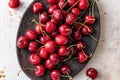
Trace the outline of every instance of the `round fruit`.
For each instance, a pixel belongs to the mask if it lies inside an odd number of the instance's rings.
[[[98,74],[97,70],[93,68],[89,68],[86,73],[86,75],[92,79],[96,79],[98,75]]]
[[[44,6],[41,2],[37,2],[35,3],[34,3],[33,7],[33,11],[35,14],[43,11],[44,10]]]
[[[44,66],[39,64],[39,66],[38,64],[35,68],[35,75],[38,76],[43,76],[45,73],[45,67]]]
[[[10,8],[15,8],[19,7],[20,3],[20,0],[10,0],[8,4]]]
[[[55,42],[59,45],[66,45],[68,41],[67,37],[61,35],[57,35],[55,38]]]
[[[31,54],[29,59],[31,64],[37,65],[38,64],[41,62],[41,58],[36,54]]]
[[[25,35],[27,39],[32,40],[36,39],[37,35],[37,33],[35,31],[31,30],[27,30]]]

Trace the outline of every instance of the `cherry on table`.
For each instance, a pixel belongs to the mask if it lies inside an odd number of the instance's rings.
[[[97,78],[98,74],[98,71],[94,68],[90,68],[86,71],[86,75],[92,79],[93,79],[93,80]]]
[[[50,72],[50,76],[52,80],[60,80],[61,75],[59,71],[58,70],[54,70]]]
[[[53,14],[54,11],[58,9],[58,6],[56,5],[52,5],[48,8],[48,12],[49,14]]]
[[[10,8],[14,8],[12,9],[19,7],[20,3],[20,0],[10,0],[8,4]]]
[[[39,17],[39,22],[43,23],[43,24],[47,22],[49,19],[47,12],[44,12],[40,14]]]
[[[84,10],[88,9],[89,5],[89,1],[87,0],[80,0],[79,4],[78,5],[78,6],[80,10]]]
[[[32,40],[36,39],[37,35],[37,33],[35,31],[31,30],[27,30],[25,34],[26,38],[30,40]]]
[[[48,69],[53,69],[55,67],[54,63],[51,63],[53,62],[49,59],[48,58],[45,62],[45,67]]]
[[[69,42],[68,41],[67,37],[66,37],[62,35],[57,35],[55,38],[55,42],[59,45],[65,45]]]
[[[44,6],[41,2],[37,2],[33,4],[33,12],[36,14],[43,11],[44,10]]]
[[[47,59],[49,55],[49,54],[45,48],[43,47],[42,49],[41,47],[38,53],[40,57],[40,58]]]
[[[36,66],[34,71],[35,73],[35,75],[39,77],[44,75],[45,73],[45,67],[42,65],[40,64]]]
[[[28,49],[31,53],[35,53],[38,49],[38,43],[34,41],[30,42],[30,43],[28,47]]]
[[[59,63],[60,61],[59,55],[55,53],[51,53],[49,57],[50,61],[55,65]]]
[[[31,64],[37,65],[38,64],[41,62],[41,58],[36,54],[34,53],[30,55],[29,59]]]

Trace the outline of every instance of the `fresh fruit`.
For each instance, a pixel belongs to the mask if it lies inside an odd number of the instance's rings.
[[[35,31],[31,30],[27,30],[25,34],[26,38],[30,40],[35,40],[37,37],[37,33]]]
[[[56,4],[57,2],[57,0],[48,0],[46,1],[50,4]]]
[[[72,25],[75,21],[76,20],[76,16],[72,13],[70,13],[66,15],[66,19],[65,20],[68,25]]]
[[[79,8],[72,8],[71,12],[76,16],[79,16],[81,14],[81,10],[80,12]]]
[[[54,11],[58,9],[58,6],[56,5],[52,5],[48,8],[48,12],[49,14],[53,14]]]
[[[49,20],[47,12],[44,12],[40,14],[39,17],[39,22],[44,23],[45,23]]]
[[[98,74],[97,70],[93,68],[89,68],[86,72],[86,75],[92,79],[93,79],[93,80],[97,78]]]
[[[93,24],[95,21],[95,17],[90,15],[86,15],[84,18],[85,23],[88,24]]]
[[[20,3],[20,0],[10,0],[8,4],[10,8],[14,8],[12,9],[19,7]]]
[[[67,37],[61,35],[57,35],[55,38],[55,42],[59,45],[66,45],[68,41]]]
[[[69,48],[68,50],[66,46],[61,46],[58,50],[59,57],[60,56],[69,56],[70,53]]]
[[[39,51],[39,54],[40,58],[47,59],[49,54],[45,48],[41,48]]]
[[[89,1],[87,0],[80,0],[79,5],[78,5],[80,10],[86,10],[89,6]]]
[[[54,11],[53,14],[52,14],[54,19],[58,21],[62,20],[63,18],[63,12],[60,10],[58,9]]]
[[[35,69],[35,75],[38,76],[43,76],[45,73],[45,67],[42,65],[40,64],[36,66]]]
[[[84,25],[81,29],[81,31],[83,35],[87,35],[93,33],[93,30],[91,26],[87,25],[85,27]]]
[[[88,58],[88,57],[85,53],[80,51],[79,53],[78,51],[78,61],[81,63],[85,62]]]
[[[31,53],[35,53],[38,49],[38,43],[34,41],[32,43],[31,41],[28,47],[28,49]]]
[[[53,69],[55,67],[54,63],[51,63],[53,62],[49,59],[48,58],[45,62],[45,67],[48,69]]]
[[[34,2],[33,8],[33,12],[36,14],[43,11],[44,9],[44,5],[40,2],[36,2],[35,4]]]
[[[60,76],[61,76],[60,72],[57,70],[53,70],[50,74],[51,79],[54,80],[60,80]]]
[[[66,65],[63,65],[60,70],[62,74],[70,74],[70,67]]]
[[[41,62],[41,58],[36,54],[32,53],[34,54],[31,54],[29,59],[31,64],[37,65],[38,64]]]
[[[56,65],[57,64],[60,62],[60,59],[58,54],[54,53],[50,54],[49,58],[52,63]]]
[[[50,36],[46,35],[45,36],[41,36],[40,38],[40,42],[44,43],[44,45],[47,41],[51,40]]]
[[[49,21],[46,23],[45,30],[47,33],[51,33],[55,31],[56,29],[56,25],[53,23]]]

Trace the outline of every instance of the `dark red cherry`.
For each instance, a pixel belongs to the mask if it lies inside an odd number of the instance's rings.
[[[40,14],[39,17],[39,22],[43,23],[43,24],[47,22],[49,20],[47,12],[44,12]]]
[[[82,23],[81,22],[77,22],[75,25],[75,30],[80,30],[78,29],[82,27]]]
[[[15,8],[19,7],[20,3],[20,0],[10,0],[8,4],[10,8]]]
[[[80,51],[79,53],[78,51],[78,61],[81,63],[85,62],[88,58],[88,57],[85,53]]]
[[[73,34],[73,38],[76,40],[80,40],[82,37],[82,35],[80,31],[75,31]]]
[[[60,24],[59,30],[60,34],[64,36],[67,36],[71,34],[71,30],[69,26],[65,24],[61,25]]]
[[[86,73],[87,76],[94,80],[95,79],[97,78],[98,74],[97,70],[93,68],[89,68]]]
[[[54,11],[53,14],[52,14],[54,19],[58,21],[61,21],[59,20],[63,19],[63,14],[62,10],[61,10],[58,9]]]
[[[57,0],[48,0],[46,1],[50,4],[56,4],[57,2]]]
[[[34,64],[35,65],[40,63],[41,62],[41,58],[36,54],[31,54],[29,59],[31,64]]]
[[[47,51],[51,53],[55,51],[55,47],[56,45],[55,41],[49,40],[51,41],[46,42],[44,46]]]
[[[37,34],[42,34],[42,32],[40,28],[42,28],[41,25],[37,24],[35,27],[35,30]]]
[[[56,25],[58,25],[59,21],[55,20],[57,19],[52,18],[50,21]]]
[[[58,0],[58,6],[60,9],[68,7],[67,6],[67,4],[64,4],[67,2],[64,0]]]
[[[76,16],[79,16],[81,14],[81,10],[80,12],[79,8],[72,8],[71,12]]]
[[[47,41],[51,40],[50,36],[46,35],[45,36],[41,36],[40,38],[40,42],[44,43],[44,45]]]
[[[58,31],[54,31],[56,32],[52,32],[51,35],[54,39],[58,34]]]
[[[39,54],[40,58],[47,59],[49,54],[45,48],[44,47],[39,50]]]
[[[93,24],[95,21],[95,17],[90,15],[86,15],[84,18],[85,23],[88,24]]]
[[[36,39],[37,35],[37,33],[35,31],[31,30],[27,30],[25,34],[26,38],[30,40],[32,40]]]
[[[32,43],[31,41],[28,47],[28,50],[32,53],[36,52],[38,49],[38,43],[34,41]]]
[[[79,5],[78,6],[80,10],[86,10],[89,6],[89,1],[87,0],[80,0]]]
[[[93,30],[91,26],[87,25],[85,27],[84,25],[81,29],[81,31],[83,35],[87,35],[93,33]]]
[[[86,48],[85,43],[81,42],[78,42],[76,46],[76,47],[77,50],[81,50]]]
[[[45,30],[47,33],[51,33],[55,31],[56,29],[56,25],[53,23],[49,21],[46,23]]]
[[[60,70],[62,74],[66,74],[64,75],[69,74],[70,74],[70,67],[67,65],[63,65]]]
[[[48,9],[48,13],[50,14],[54,14],[53,13],[57,8],[58,10],[58,6],[56,5],[51,5]]]
[[[47,59],[45,62],[45,67],[48,69],[53,69],[55,67],[54,63],[52,63],[50,59]]]
[[[76,20],[76,16],[74,14],[70,13],[69,13],[66,15],[66,19],[65,20],[68,25],[72,25],[75,21]]]
[[[17,41],[17,46],[20,48],[26,48],[28,45],[28,39],[27,41],[26,37],[22,36],[20,36]]]
[[[41,77],[39,76],[43,76],[45,73],[45,67],[42,65],[40,64],[36,66],[35,69],[35,75]]]
[[[52,80],[60,80],[61,75],[59,71],[57,70],[52,70],[54,71],[50,72],[50,76]]]
[[[68,4],[69,6],[73,6],[78,0],[68,0]]]
[[[43,11],[44,10],[44,6],[41,2],[37,2],[33,4],[33,11],[35,14]]]
[[[51,62],[55,65],[59,63],[60,61],[60,59],[58,55],[59,54],[53,53],[51,54],[50,54],[49,58]]]
[[[69,48],[68,50],[66,46],[61,46],[58,50],[59,57],[60,56],[69,56],[70,52]]]
[[[59,45],[65,45],[69,42],[68,41],[67,37],[61,35],[57,35],[55,38],[55,42]]]

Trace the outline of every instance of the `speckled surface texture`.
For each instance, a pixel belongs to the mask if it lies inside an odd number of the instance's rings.
[[[87,65],[73,80],[86,80],[87,78],[85,75],[87,68],[92,67],[96,68],[99,72],[99,77],[95,80],[119,80],[120,76],[119,77],[120,69],[120,50],[119,52],[120,46],[120,24],[119,26],[120,20],[119,18],[120,14],[120,4],[119,6],[120,1],[118,0],[100,0],[100,1],[96,3],[98,4],[100,12],[101,12],[101,34],[99,43],[94,55],[93,56],[89,63]],[[22,72],[18,78],[17,73],[20,69],[20,67],[17,60],[16,49],[15,42],[16,44],[16,38],[17,32],[21,18],[24,12],[29,5],[32,1],[33,0],[21,0],[22,4],[18,9],[13,10],[8,7],[8,1],[10,0],[5,0],[4,2],[1,0],[0,3],[1,3],[0,8],[0,71],[4,71],[4,73],[5,77],[1,78],[0,79],[1,80],[29,80],[29,78]],[[107,12],[106,16],[102,14],[103,12]]]

